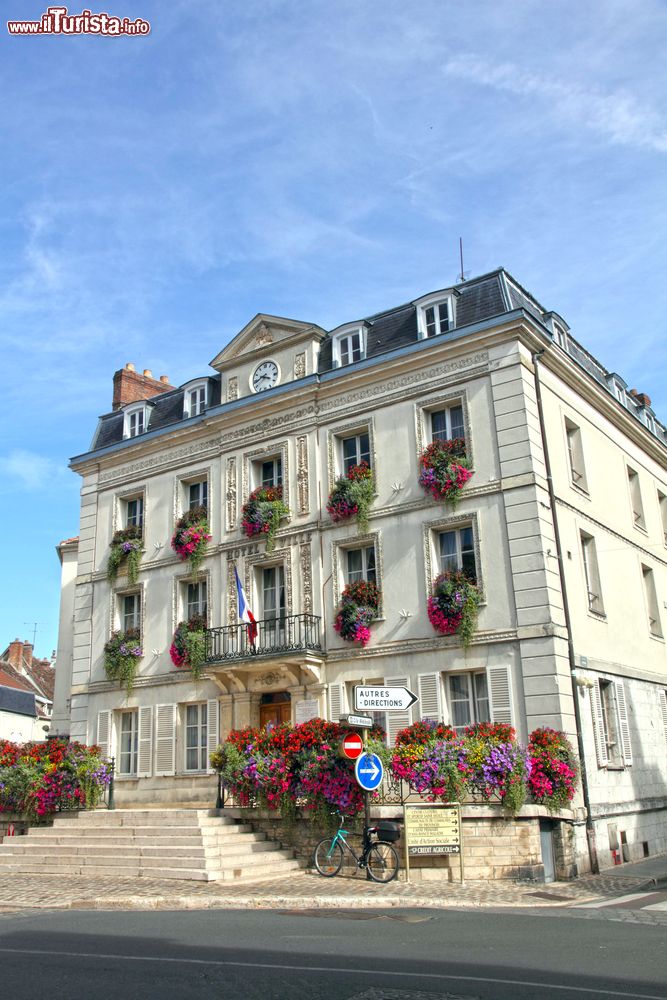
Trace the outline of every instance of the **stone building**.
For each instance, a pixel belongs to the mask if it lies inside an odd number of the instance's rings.
[[[213,372],[177,388],[127,367],[114,375],[113,410],[101,418],[89,449],[70,463],[82,479],[80,535],[59,546],[63,577],[54,731],[101,744],[118,761],[118,802],[201,801],[212,794],[206,754],[230,728],[322,716],[335,719],[351,708],[355,683],[407,683],[421,698],[411,713],[387,716],[389,734],[420,716],[459,724],[487,719],[511,722],[523,741],[538,725],[564,729],[585,754],[585,788],[573,828],[579,865],[588,866],[588,841],[602,864],[667,849],[664,820],[667,803],[667,661],[664,636],[667,589],[667,437],[647,398],[607,371],[573,338],[564,319],[543,307],[503,269],[328,331],[309,323],[259,314],[212,359]],[[441,569],[466,567],[483,593],[475,639],[465,651],[458,637],[437,635],[425,614],[432,582]],[[474,472],[456,507],[429,497],[418,484],[418,456],[433,438],[464,437]],[[325,505],[337,477],[363,459],[372,467],[375,493],[367,531],[361,535],[354,520],[332,523]],[[332,628],[345,584],[360,579],[374,580],[382,593],[368,646],[347,643]],[[254,487],[280,484],[288,509],[269,554],[262,536],[245,537],[240,510]],[[143,658],[130,696],[105,678],[103,648],[113,631],[132,625],[140,630]],[[196,579],[169,546],[177,519],[194,504],[207,507],[212,542]],[[175,627],[195,611],[208,619],[208,659],[200,680],[173,665],[169,652]],[[116,528],[140,525],[144,552],[136,585],[121,573],[112,585],[106,580],[109,545]],[[260,630],[254,646],[237,618],[236,567]]]

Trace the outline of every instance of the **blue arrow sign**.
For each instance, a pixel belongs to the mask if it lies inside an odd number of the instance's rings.
[[[384,774],[384,770],[382,762],[379,756],[373,753],[364,753],[357,760],[355,766],[355,776],[358,783],[364,791],[372,791],[379,787],[383,780]]]

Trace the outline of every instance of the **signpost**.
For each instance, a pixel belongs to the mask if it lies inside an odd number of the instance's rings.
[[[355,776],[358,783],[365,792],[375,791],[382,782],[384,775],[384,768],[381,760],[379,756],[370,752],[365,752],[358,757],[355,766]]]
[[[370,716],[348,714],[340,716],[340,722],[355,728],[360,728],[364,729],[373,727],[374,721]]]
[[[413,704],[419,700],[415,694],[405,687],[392,687],[355,685],[355,711],[405,711]]]
[[[404,805],[404,820],[406,855],[406,868],[409,874],[409,856],[459,855],[460,864],[460,877],[462,884],[464,879],[463,870],[462,833],[460,805],[458,803],[449,805]]]
[[[362,736],[355,732],[350,732],[345,735],[341,741],[340,748],[342,756],[349,760],[356,760],[362,754],[364,747],[364,742]]]

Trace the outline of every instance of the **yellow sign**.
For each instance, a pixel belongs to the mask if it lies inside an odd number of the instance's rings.
[[[460,810],[458,806],[413,806],[405,805],[405,834],[409,855],[461,854],[461,831]]]

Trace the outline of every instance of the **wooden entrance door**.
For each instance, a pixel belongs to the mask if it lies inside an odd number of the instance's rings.
[[[283,694],[280,700],[272,701],[271,703],[261,704],[259,708],[259,714],[260,728],[267,727],[272,728],[284,722],[289,723],[291,720],[291,700],[288,693],[286,700]]]

